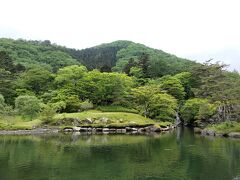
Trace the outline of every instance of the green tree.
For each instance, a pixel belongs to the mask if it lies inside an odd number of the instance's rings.
[[[174,122],[176,118],[177,102],[177,100],[172,96],[168,94],[164,93],[158,93],[160,94],[155,94],[151,97],[150,102],[150,107],[149,105],[150,110],[149,117],[163,121],[167,121]]]
[[[4,113],[5,101],[5,100],[2,94],[0,94],[0,114],[3,114]]]
[[[23,116],[24,117],[30,117],[30,119],[33,119],[41,110],[41,103],[39,99],[37,97],[33,96],[18,96],[15,101],[15,108],[19,114]]]
[[[239,117],[237,112],[239,108],[240,103],[239,99],[240,87],[239,82],[240,84],[240,78],[239,74],[230,73],[225,70],[226,65],[218,63],[211,63],[211,61],[207,61],[206,63],[195,68],[193,73],[193,77],[195,80],[195,89],[194,94],[195,92],[196,97],[205,98],[209,99],[212,103],[217,102],[218,106],[218,112],[217,110],[215,121],[226,121],[235,120]]]
[[[176,98],[176,99],[181,101],[182,100],[183,100],[186,94],[184,90],[184,88],[179,79],[178,79],[174,77],[168,76],[166,76],[160,79],[160,88],[165,91],[169,94]]]
[[[17,82],[19,89],[25,89],[33,92],[38,95],[50,88],[51,84],[53,80],[53,77],[50,71],[47,70],[42,68],[32,68],[34,69],[30,69],[22,74],[18,80]]]
[[[183,106],[180,111],[181,115],[184,121],[190,124],[193,124],[194,121],[199,120],[206,120],[212,116],[213,116],[216,110],[216,106],[212,104],[206,99],[197,98],[193,98],[186,101],[186,102]]]
[[[89,99],[92,103],[99,105],[110,104],[114,103],[118,104],[123,102],[125,97],[128,93],[133,85],[133,83],[132,78],[127,76],[126,74],[116,73],[102,73],[98,71],[94,70],[89,72],[79,81],[78,82],[77,86],[78,92],[80,99],[85,100]]]
[[[86,67],[82,66],[74,65],[70,66],[69,66],[59,69],[55,78],[55,83],[60,86],[67,85],[65,84],[70,84],[74,86],[76,86],[77,82],[82,78],[87,71]]]
[[[177,103],[176,99],[170,95],[169,95],[165,93],[160,90],[159,86],[153,85],[149,85],[151,86],[144,86],[132,89],[132,97],[137,109],[144,114],[144,116],[164,121],[174,121],[176,115]]]
[[[131,58],[127,61],[129,62],[124,66],[123,71],[124,72],[128,75],[130,75],[130,71],[132,67],[136,66],[136,63],[133,58]]]

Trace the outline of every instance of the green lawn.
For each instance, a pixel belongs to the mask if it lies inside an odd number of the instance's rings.
[[[138,114],[126,112],[104,112],[97,110],[88,110],[90,111],[86,111],[78,113],[64,113],[55,115],[52,122],[48,125],[52,126],[56,125],[58,121],[59,122],[64,119],[73,118],[77,118],[81,121],[90,118],[94,120],[95,120],[93,124],[87,125],[84,126],[101,127],[116,127],[137,126],[143,126],[150,125],[154,124],[164,126],[172,124],[169,122],[157,122],[151,119],[147,118],[144,117]],[[31,129],[34,127],[41,126],[42,122],[38,117],[38,119],[30,120],[24,119],[20,116],[10,116],[2,118],[1,116],[0,121],[0,130],[14,130]],[[99,122],[100,117],[101,118],[107,118],[110,122],[106,123]],[[71,122],[67,122],[64,124],[58,126],[62,127],[67,126],[72,126]]]
[[[155,122],[154,120],[147,118],[144,117],[138,114],[122,112],[103,112],[96,110],[89,110],[91,111],[87,111],[78,113],[67,113],[59,114],[54,117],[54,120],[55,122],[65,118],[78,118],[81,120],[83,120],[87,118],[95,119],[99,119],[104,117],[109,119],[110,121],[111,122],[106,125],[109,126],[114,126],[118,127],[130,125],[143,125],[154,124]],[[91,126],[107,126],[102,124],[97,123],[93,123]]]
[[[7,116],[3,117],[0,117],[0,130],[19,130],[32,129],[35,125],[35,127],[40,125],[41,123],[42,122],[38,119],[30,120],[24,119],[20,116]]]

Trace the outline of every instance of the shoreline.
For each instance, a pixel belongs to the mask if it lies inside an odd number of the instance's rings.
[[[233,138],[240,138],[240,132],[228,132],[230,133],[217,132],[213,130],[207,129],[202,129],[198,127],[194,127],[194,133],[199,134],[201,134],[201,136],[211,136],[218,137]]]
[[[60,130],[58,129],[41,128],[40,128],[36,129],[28,130],[0,130],[0,136],[3,135],[32,135],[47,134],[56,134],[60,132]]]
[[[55,128],[40,128],[29,130],[0,130],[0,136],[3,135],[31,135],[48,134],[67,133],[74,133],[93,134],[139,134],[158,133],[170,131],[176,128],[177,127],[173,125],[164,127],[157,127],[153,125],[150,126],[146,126],[122,127],[108,127],[110,128],[103,127],[96,127],[98,128],[84,126],[80,127],[76,126],[77,127],[68,127],[62,128],[62,129],[57,127]]]

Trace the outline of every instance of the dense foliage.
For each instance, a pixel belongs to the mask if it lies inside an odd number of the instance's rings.
[[[43,122],[49,122],[55,113],[66,112],[77,112],[95,108],[105,109],[109,106],[126,111],[138,113],[156,120],[166,121],[170,121],[174,122],[178,113],[181,117],[182,121],[189,124],[193,124],[196,122],[202,122],[207,123],[227,121],[236,121],[240,119],[240,76],[238,72],[229,72],[225,70],[225,65],[209,61],[203,64],[200,64],[168,54],[162,51],[149,48],[143,45],[127,41],[118,41],[82,50],[71,49],[52,44],[48,41],[31,41],[4,39],[0,39],[0,115],[12,111],[13,113],[32,118],[36,116],[41,115]]]

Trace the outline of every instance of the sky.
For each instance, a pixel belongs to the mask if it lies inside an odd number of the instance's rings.
[[[235,69],[240,71],[240,22],[239,24],[240,13],[239,9],[240,5],[240,0],[20,0],[0,0],[0,37],[12,38],[16,39],[21,38],[29,40],[50,40],[51,42],[73,48],[80,49],[118,40],[128,40],[143,44],[185,58],[202,62],[213,58],[216,61],[222,61],[231,65],[230,69]]]

